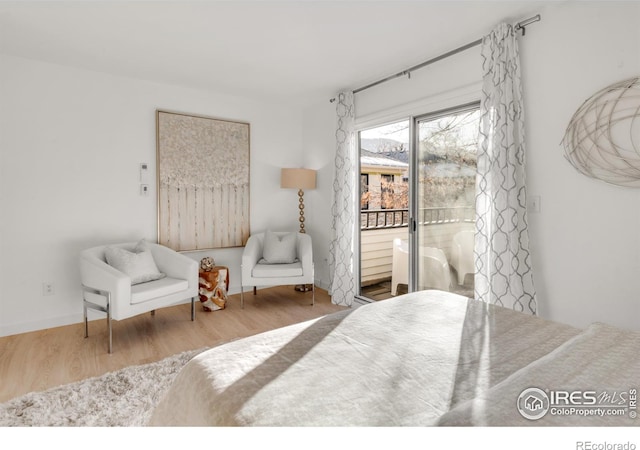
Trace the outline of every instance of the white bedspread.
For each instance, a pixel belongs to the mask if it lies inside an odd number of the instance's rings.
[[[639,411],[630,402],[640,387],[640,333],[626,331],[602,324],[596,323],[552,352],[518,371],[489,390],[455,408],[440,419],[438,424],[447,426],[640,426],[640,421],[632,411]],[[561,398],[551,401],[544,416],[531,420],[525,418],[516,411],[516,400],[525,389],[532,388],[542,389],[547,394],[553,391],[574,393],[576,397],[572,400]]]
[[[213,348],[197,356],[186,365],[154,412],[149,426],[419,426],[436,425],[445,413],[483,394],[515,373],[548,354],[579,333],[577,329],[440,291],[428,291],[409,294],[246,338]],[[510,414],[517,414],[513,407],[515,396],[504,400],[512,404]],[[458,423],[457,415],[451,422]]]

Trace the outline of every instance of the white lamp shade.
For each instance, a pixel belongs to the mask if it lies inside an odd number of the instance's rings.
[[[316,189],[316,171],[311,169],[295,168],[283,168],[281,171],[281,188],[308,189]]]

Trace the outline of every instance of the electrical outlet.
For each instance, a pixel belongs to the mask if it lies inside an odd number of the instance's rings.
[[[43,282],[42,287],[44,297],[45,296],[55,295],[54,294],[54,284],[51,282]]]

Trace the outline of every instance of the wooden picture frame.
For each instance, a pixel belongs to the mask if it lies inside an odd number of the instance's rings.
[[[191,251],[244,246],[249,236],[249,189],[250,127],[248,123],[225,120],[161,110],[156,110],[157,173],[158,219],[158,243],[178,251]]]

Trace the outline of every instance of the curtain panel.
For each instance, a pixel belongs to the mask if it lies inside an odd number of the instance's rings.
[[[481,52],[483,76],[480,127],[477,164],[476,195],[475,299],[532,314],[537,314],[536,296],[534,286],[527,224],[525,176],[525,156],[524,125],[518,42],[514,26],[507,24],[501,24],[483,39]]]
[[[354,173],[357,167],[357,161],[354,122],[355,117],[353,92],[341,92],[336,98],[336,141],[335,170],[333,186],[332,219],[332,240],[330,244],[329,255],[330,285],[329,292],[333,303],[338,305],[351,306],[354,300],[355,292],[354,253],[353,245],[355,217],[355,199],[354,195],[355,183]]]

